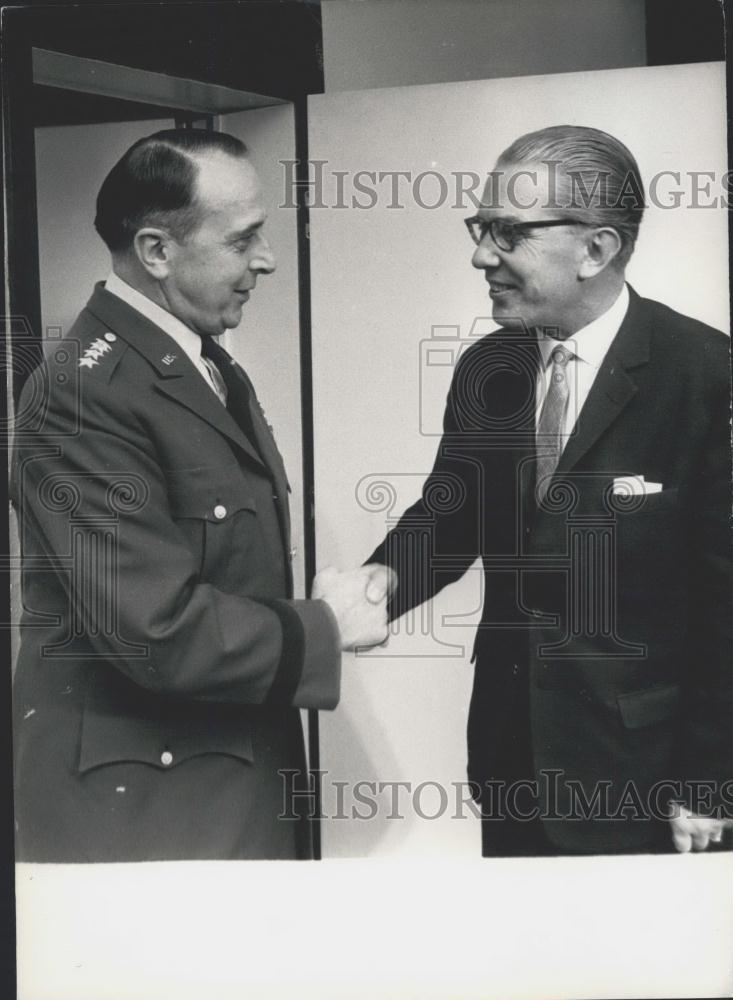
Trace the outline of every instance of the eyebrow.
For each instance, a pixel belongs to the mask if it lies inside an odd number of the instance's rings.
[[[235,243],[248,237],[261,228],[266,220],[264,218],[257,222],[256,222],[245,228],[232,233],[227,239],[227,243]]]
[[[495,217],[490,220],[485,219],[478,213],[474,218],[478,221],[485,223],[489,221],[496,222],[502,222],[515,225],[522,225],[522,219],[513,215],[504,215]],[[488,209],[484,210],[488,212]]]

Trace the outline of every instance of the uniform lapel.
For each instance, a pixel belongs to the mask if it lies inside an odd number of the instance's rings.
[[[217,365],[227,385],[230,401],[234,398],[245,398],[248,408],[248,413],[256,447],[262,460],[270,472],[275,488],[275,499],[286,529],[286,535],[289,539],[289,515],[287,499],[289,488],[283,462],[270,429],[265,419],[253,386],[248,376],[238,363],[217,343],[211,342],[208,347],[208,354]]]
[[[643,302],[630,287],[630,301],[626,316],[602,364],[558,464],[556,475],[570,471],[598,440],[605,431],[620,415],[637,392],[637,386],[630,371],[648,362],[650,333],[649,323],[644,314]]]
[[[225,436],[259,466],[265,466],[264,455],[260,455],[236,421],[215,395],[188,357],[175,341],[149,320],[122,300],[108,292],[99,284],[87,306],[88,310],[149,361],[160,377],[154,388],[196,414]]]
[[[175,400],[199,416],[220,432],[247,454],[249,458],[261,466],[267,466],[257,450],[232,415],[207,385],[200,374],[193,367],[188,359],[186,359],[192,370],[181,377],[160,382],[156,387],[160,392]]]

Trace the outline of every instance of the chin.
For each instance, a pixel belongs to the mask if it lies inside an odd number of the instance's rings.
[[[239,326],[242,320],[242,311],[241,309],[235,314],[230,314],[221,318],[219,326],[220,325],[219,334],[221,334],[228,330],[234,329]]]
[[[512,310],[504,310],[495,308],[492,312],[492,318],[504,328],[510,330],[521,330],[525,328],[525,324],[522,318],[518,316]]]

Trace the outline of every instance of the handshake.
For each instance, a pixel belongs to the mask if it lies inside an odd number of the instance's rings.
[[[328,566],[316,574],[313,583],[311,598],[325,601],[335,615],[340,633],[342,650],[350,650],[359,647],[372,647],[385,642],[388,633],[386,604],[389,596],[394,590],[398,581],[394,571],[383,565],[372,564],[343,572]]]

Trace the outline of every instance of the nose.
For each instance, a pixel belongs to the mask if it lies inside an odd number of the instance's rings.
[[[501,262],[501,258],[496,247],[488,233],[483,240],[477,246],[473,254],[471,261],[473,267],[479,269],[485,269],[498,267]]]
[[[249,262],[249,270],[262,274],[270,274],[274,272],[276,268],[276,258],[266,238],[262,232],[258,232],[257,237],[257,242]]]

